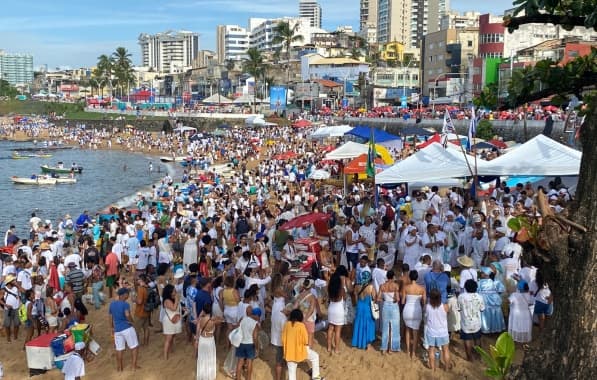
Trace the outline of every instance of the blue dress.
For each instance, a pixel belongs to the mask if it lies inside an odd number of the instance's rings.
[[[361,299],[358,299],[356,307],[356,313],[353,325],[353,329],[352,346],[362,349],[366,349],[368,344],[372,343],[375,339],[375,321],[373,318],[371,310],[371,296],[369,295]]]
[[[499,281],[497,281],[488,278],[484,279],[479,279],[478,292],[483,298],[485,305],[485,309],[481,315],[482,328],[481,329],[482,333],[486,334],[491,333],[498,333],[506,330],[505,322],[501,306],[502,302],[501,294],[506,290],[503,284]]]

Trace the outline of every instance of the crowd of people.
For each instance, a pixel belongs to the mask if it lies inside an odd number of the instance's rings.
[[[378,196],[369,181],[353,180],[345,194],[340,187],[308,179],[323,157],[320,144],[308,140],[305,132],[281,128],[273,130],[233,130],[220,137],[204,135],[192,142],[178,137],[133,132],[118,142],[139,149],[151,145],[175,154],[179,151],[210,163],[239,161],[232,177],[224,179],[208,169],[184,172],[181,186],[168,176],[152,194],[141,195],[133,209],[112,209],[108,215],[83,213],[75,220],[69,214],[55,222],[31,215],[29,236],[17,236],[15,228],[6,232],[1,267],[0,305],[4,308],[3,325],[7,341],[28,342],[36,333],[61,331],[81,322],[90,322],[87,306],[110,314],[118,371],[125,370],[124,350],[132,350],[132,369],[141,366],[143,346],[155,344],[150,328],[158,324],[163,335],[163,358],[167,360],[177,345],[193,345],[197,360],[196,379],[215,380],[218,368],[234,379],[252,379],[252,362],[271,346],[275,351],[275,380],[296,379],[298,362],[309,361],[311,379],[321,379],[319,362],[321,355],[348,355],[349,347],[368,350],[379,349],[383,355],[404,351],[411,360],[423,360],[432,371],[440,366],[449,371],[455,364],[449,347],[462,339],[467,361],[475,359],[474,345],[478,345],[482,335],[508,331],[515,341],[527,345],[533,338],[533,322],[542,329],[554,306],[547,278],[523,256],[524,238],[510,228],[509,220],[520,215],[541,222],[538,205],[545,196],[554,211],[565,213],[571,194],[555,179],[548,190],[528,183],[509,188],[501,182],[488,196],[474,199],[462,188],[442,189],[436,187],[383,189]],[[109,132],[53,128],[52,137],[78,142],[102,142],[111,136]],[[306,223],[290,230],[282,226],[301,214],[325,213],[325,225]],[[303,251],[301,240],[313,239],[316,249]],[[289,150],[299,155],[289,159],[272,158]],[[200,183],[207,178],[214,181],[210,191],[206,193]],[[326,335],[323,347],[314,338],[316,334]],[[25,329],[24,341],[19,338],[20,326]],[[304,266],[307,255],[315,260]]]

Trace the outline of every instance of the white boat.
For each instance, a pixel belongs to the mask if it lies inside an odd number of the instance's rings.
[[[38,185],[53,185],[57,183],[57,179],[55,178],[50,178],[42,176],[39,176],[35,178],[25,177],[18,177],[14,176],[10,178],[15,184]]]
[[[174,156],[176,157],[168,156],[161,156],[160,159],[161,162],[182,162],[186,160],[187,158],[187,156]]]
[[[61,184],[73,184],[77,182],[77,180],[76,178],[66,177],[58,177],[54,179],[56,179],[56,183]]]

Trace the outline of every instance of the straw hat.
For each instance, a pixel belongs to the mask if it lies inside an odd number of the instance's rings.
[[[474,261],[469,257],[465,255],[464,255],[457,258],[457,262],[463,266],[464,267],[471,267],[474,265]]]
[[[10,274],[5,277],[4,283],[7,284],[8,284],[16,280],[16,277],[14,275]]]
[[[47,250],[51,249],[49,243],[44,241],[44,242],[41,243],[40,248],[42,250]]]

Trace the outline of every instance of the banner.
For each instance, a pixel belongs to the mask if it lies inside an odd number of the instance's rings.
[[[278,113],[286,109],[286,87],[282,86],[271,86],[270,89],[270,110],[274,111]]]

